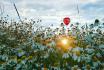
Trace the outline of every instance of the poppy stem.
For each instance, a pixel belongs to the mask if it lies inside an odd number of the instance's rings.
[[[66,26],[66,33],[65,33],[67,37],[68,33],[68,26]]]

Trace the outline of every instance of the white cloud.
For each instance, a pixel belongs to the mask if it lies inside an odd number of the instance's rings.
[[[85,2],[90,3],[95,3],[100,0],[78,0],[82,3],[87,3]]]

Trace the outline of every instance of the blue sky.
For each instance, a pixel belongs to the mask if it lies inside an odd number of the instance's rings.
[[[8,14],[11,18],[18,19],[17,15],[14,8],[12,4],[13,2],[15,3],[22,18],[24,18],[25,17],[30,19],[31,18],[36,18],[36,19],[38,18],[43,20],[43,23],[48,24],[59,24],[63,21],[62,20],[65,16],[69,16],[71,19],[71,23],[79,21],[84,22],[82,23],[94,21],[95,18],[102,19],[104,18],[104,0],[0,0],[0,5],[1,9],[3,6],[4,10],[4,15]],[[77,13],[77,9],[76,7],[77,3],[79,6],[79,14]]]

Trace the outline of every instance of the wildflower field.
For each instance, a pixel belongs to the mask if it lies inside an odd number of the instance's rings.
[[[97,18],[92,24],[89,24],[87,23],[82,26],[79,25],[82,23],[77,23],[71,24],[66,33],[65,25],[62,23],[60,23],[60,27],[58,28],[50,28],[53,26],[47,27],[39,26],[36,21],[26,19],[21,22],[14,21],[14,20],[9,21],[5,18],[7,17],[1,17],[0,20],[0,70],[104,70],[104,28],[104,23],[100,22]],[[41,20],[37,21],[41,23]],[[28,22],[25,21],[28,20]]]

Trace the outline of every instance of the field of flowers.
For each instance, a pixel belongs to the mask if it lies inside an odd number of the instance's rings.
[[[66,34],[65,30],[66,31],[64,24],[62,22],[59,28],[51,29],[53,28],[49,27],[38,26],[36,21],[32,20],[30,20],[27,22],[25,22],[27,19],[21,22],[11,21],[9,21],[5,18],[7,17],[3,17],[1,18],[0,19],[0,70],[45,70],[43,69],[48,70],[104,70],[104,28],[104,23],[102,23],[97,19],[91,24],[86,24],[82,26],[80,26],[80,23],[71,24],[67,34]],[[65,41],[62,42],[60,41],[64,39],[67,39],[67,45]]]

